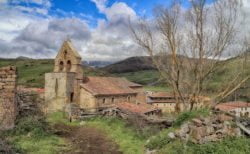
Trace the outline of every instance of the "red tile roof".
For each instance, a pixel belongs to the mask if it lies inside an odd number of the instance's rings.
[[[81,87],[85,89],[94,95],[111,95],[130,94],[136,94],[137,92],[131,88],[129,87],[135,83],[130,82],[123,78],[107,77],[88,77],[86,83],[81,84]]]
[[[125,102],[122,103],[115,104],[117,105],[115,106],[119,109],[128,111],[139,114],[143,114],[157,110],[159,110],[151,105],[144,103],[137,104]]]
[[[156,92],[150,95],[149,96],[149,97],[154,98],[173,98],[174,96],[174,94],[173,93],[165,92]]]
[[[250,101],[249,103],[245,102],[236,101],[234,102],[229,102],[216,105],[216,107],[214,108],[224,111],[229,111],[237,108],[250,107]]]

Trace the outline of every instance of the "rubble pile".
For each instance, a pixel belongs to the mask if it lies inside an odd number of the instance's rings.
[[[38,94],[34,92],[27,91],[21,90],[19,89],[17,93],[17,99],[19,111],[19,115],[22,116],[29,115],[33,113],[37,113],[41,111],[42,111],[43,106],[44,102],[42,98],[40,98]]]
[[[232,120],[233,120],[233,118],[225,115],[224,114],[220,114],[218,115],[214,115],[210,117],[204,118],[196,118],[182,125],[181,128],[174,133],[169,133],[169,137],[171,138],[175,138],[175,137],[188,141],[188,140],[194,143],[203,144],[209,142],[213,142],[218,141],[226,137],[231,136],[241,136],[241,131],[235,124]]]

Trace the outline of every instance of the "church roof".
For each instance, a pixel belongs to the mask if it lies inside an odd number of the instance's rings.
[[[65,40],[63,43],[61,48],[60,51],[57,56],[59,56],[62,51],[61,50],[66,47],[67,47],[71,49],[70,51],[72,51],[75,57],[80,58],[81,58],[80,54],[79,54],[73,45],[71,41],[72,40]]]
[[[94,95],[113,95],[132,94],[136,94],[137,92],[131,88],[129,87],[138,86],[140,85],[138,84],[136,84],[129,81],[123,78],[107,77],[88,77],[87,82],[82,84],[81,83],[81,87],[85,89]]]

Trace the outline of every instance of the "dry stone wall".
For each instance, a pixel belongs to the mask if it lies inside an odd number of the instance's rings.
[[[16,91],[16,81],[17,77],[16,72],[16,68],[11,66],[6,67],[0,68],[0,130],[4,130],[13,128],[14,126],[17,113]]]

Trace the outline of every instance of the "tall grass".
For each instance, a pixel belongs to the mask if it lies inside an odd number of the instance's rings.
[[[58,137],[51,132],[50,131],[47,123],[41,117],[33,116],[29,116],[31,117],[26,117],[19,119],[15,129],[12,130],[4,133],[4,135],[17,151],[21,153],[38,154],[56,154],[63,150],[63,148],[65,144],[64,140]]]

